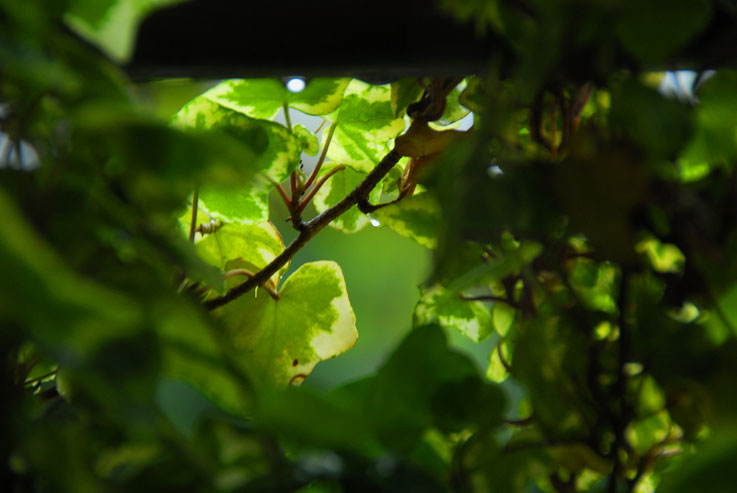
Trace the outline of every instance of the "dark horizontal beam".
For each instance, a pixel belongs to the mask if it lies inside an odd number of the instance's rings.
[[[257,1],[251,0],[199,0],[180,4],[157,12],[145,20],[140,29],[134,56],[126,70],[135,78],[186,76],[212,78],[288,75],[323,76],[351,76],[377,80],[394,80],[405,76],[470,74],[484,72],[491,57],[498,56],[503,45],[490,35],[479,33],[472,24],[457,22],[435,9],[431,0],[370,0],[364,1],[324,0],[320,1],[288,0]]]
[[[484,73],[492,62],[513,67],[515,55],[509,44],[489,30],[478,30],[475,22],[458,22],[436,8],[433,0],[368,0],[360,1],[332,0],[194,0],[157,11],[141,24],[134,56],[125,69],[135,79],[167,77],[220,78],[302,75],[307,76],[351,76],[374,82],[384,82],[412,76],[446,76]],[[641,67],[618,47],[583,46],[566,53],[561,66],[554,68],[563,79],[600,80],[609,74],[595,72],[601,52],[611,57],[607,70],[630,69],[659,70],[678,68],[705,69],[737,67],[737,10],[722,0],[712,0],[711,21],[707,28],[672,58],[652,67]],[[498,0],[509,8],[517,8],[533,22],[540,24],[549,21],[522,7],[530,3],[523,0]]]

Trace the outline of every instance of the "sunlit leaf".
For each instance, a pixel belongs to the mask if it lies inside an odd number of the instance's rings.
[[[441,226],[440,208],[435,198],[431,194],[423,193],[408,197],[395,204],[384,207],[376,211],[372,214],[380,223],[387,226],[401,235],[413,240],[427,248],[436,248],[438,232]]]
[[[386,86],[373,86],[354,79],[346,88],[342,104],[335,112],[326,116],[330,121],[338,123],[327,154],[328,158],[334,162],[344,164],[362,172],[369,172],[384,156],[390,150],[390,141],[405,129],[405,122],[403,118],[396,118],[393,113],[391,103],[391,89]]]
[[[591,309],[612,313],[616,311],[616,299],[618,287],[617,280],[617,268],[611,264],[600,264],[585,258],[581,258],[574,261],[569,277],[571,285],[582,300]]]
[[[512,356],[511,344],[508,341],[504,340],[498,342],[494,349],[491,352],[489,356],[489,364],[486,373],[486,377],[490,380],[494,382],[500,383],[506,380],[509,375],[509,371],[507,367],[510,363]]]
[[[299,139],[302,145],[302,152],[308,155],[313,156],[317,155],[319,148],[319,142],[316,135],[301,124],[294,124],[293,129],[294,135]]]
[[[660,272],[678,272],[682,271],[685,262],[685,258],[682,252],[674,245],[660,242],[655,238],[649,238],[636,245],[636,250],[646,255],[654,270]]]
[[[423,290],[422,294],[413,314],[413,325],[419,326],[435,322],[445,328],[457,330],[476,342],[486,339],[494,331],[490,312],[486,303],[478,301],[470,301],[462,299],[459,293],[447,290],[437,285]]]
[[[315,196],[313,202],[317,211],[322,212],[335,205],[342,200],[357,186],[364,180],[367,174],[348,167],[335,173],[322,187]],[[357,232],[369,224],[369,218],[354,206],[335,220],[330,223],[330,227],[349,233]],[[369,193],[369,199],[374,202],[378,201],[381,191],[378,186]],[[321,170],[320,177],[336,167],[335,163],[327,163]]]
[[[153,10],[184,1],[178,0],[72,0],[67,7],[66,21],[76,30],[85,37],[106,51],[108,55],[119,62],[125,61],[132,55],[138,24]]]
[[[278,300],[273,300],[265,290],[243,296],[219,309],[215,312],[227,327],[234,346],[257,377],[259,384],[283,385],[301,383],[309,374],[319,361],[337,356],[354,345],[358,337],[354,313],[349,301],[342,273],[338,265],[333,262],[313,262],[301,266],[280,287]]]
[[[229,261],[241,260],[252,266],[254,273],[262,269],[284,250],[284,244],[280,234],[270,221],[256,225],[225,224],[214,233],[208,235],[196,243],[197,252],[205,261],[224,270]],[[279,271],[272,276],[271,280],[275,289],[279,284],[280,278],[288,268],[288,262]]]
[[[261,224],[269,219],[268,197],[271,185],[257,177],[253,180],[245,182],[240,185],[216,185],[208,184],[200,186],[199,198],[201,206],[205,208],[211,217],[223,221],[244,224]]]
[[[318,78],[310,80],[303,91],[296,93],[289,91],[279,79],[265,79],[233,79],[225,81],[209,91],[204,95],[209,99],[225,106],[254,118],[272,120],[284,104],[311,115],[322,115],[334,111],[341,103],[344,91],[351,79]]]
[[[276,182],[281,182],[288,177],[291,172],[297,168],[302,147],[300,141],[283,126],[273,122],[249,117],[242,113],[217,103],[204,96],[200,96],[187,104],[172,118],[173,123],[180,126],[197,129],[212,129],[222,131],[231,135],[252,149],[256,156],[256,169],[263,173]]]
[[[409,77],[391,83],[391,106],[394,117],[400,118],[405,116],[407,107],[418,99],[422,93],[422,89],[419,84],[417,78]]]

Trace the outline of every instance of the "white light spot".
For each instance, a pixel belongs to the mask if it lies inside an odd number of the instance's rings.
[[[374,218],[369,218],[370,222],[371,225],[375,227],[379,227],[381,225],[380,221]]]
[[[289,91],[294,93],[298,93],[304,90],[306,86],[305,80],[300,77],[293,77],[288,80],[286,86]]]
[[[503,170],[496,164],[493,164],[487,168],[487,175],[491,177],[492,178],[496,178],[504,174]]]

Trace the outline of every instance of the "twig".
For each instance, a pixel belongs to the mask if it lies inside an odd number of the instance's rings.
[[[292,126],[290,117],[288,104],[285,101],[282,106],[285,118],[286,125],[290,132],[292,131]]]
[[[400,197],[397,198],[390,201],[378,204],[371,204],[368,198],[359,201],[358,206],[359,210],[365,214],[369,214],[377,210],[387,206],[392,205],[401,201],[405,197]]]
[[[291,210],[291,200],[284,189],[281,184],[276,184],[276,189],[281,197],[287,208]]]
[[[298,213],[301,213],[304,209],[307,206],[314,196],[329,178],[338,172],[345,169],[345,165],[339,165],[334,168],[327,173],[316,182],[314,186],[301,201],[297,209]]]
[[[305,181],[304,188],[306,189],[315,181],[323,163],[326,157],[327,152],[334,134],[335,130],[337,126],[337,122],[333,122],[329,128],[325,143],[321,151],[321,153],[315,166],[306,182]]]
[[[194,242],[195,235],[198,211],[198,202],[199,186],[195,186],[192,199],[192,209],[190,226],[189,235],[189,242]]]
[[[460,298],[465,301],[478,301],[499,302],[504,303],[515,309],[519,309],[520,305],[516,302],[507,298],[491,295],[472,296],[468,296],[461,294]]]
[[[284,265],[316,234],[331,222],[355,205],[362,199],[366,198],[370,192],[379,182],[397,163],[401,157],[395,150],[391,150],[357,187],[353,190],[341,201],[306,223],[302,223],[299,235],[284,251],[260,271],[241,284],[230,289],[225,295],[205,302],[204,306],[209,310],[215,309],[239,297],[265,282]]]
[[[248,276],[250,279],[256,275],[252,271],[245,269],[240,269],[234,269],[229,271],[224,274],[224,279],[228,279],[237,276]],[[280,298],[276,290],[266,282],[262,286],[276,302],[280,299]]]

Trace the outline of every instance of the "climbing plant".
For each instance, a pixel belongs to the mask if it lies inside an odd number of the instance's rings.
[[[20,2],[0,1],[0,219],[0,313],[2,317],[2,481],[9,491],[636,491],[734,491],[737,445],[737,227],[737,74],[731,70],[696,71],[688,89],[671,96],[661,89],[669,63],[703,32],[713,15],[735,15],[728,2],[542,2],[438,2],[438,7],[460,20],[474,19],[479,30],[493,32],[508,49],[482,73],[400,79],[381,86],[350,77],[309,79],[303,91],[291,92],[278,78],[228,79],[211,85],[162,118],[115,64],[129,55],[136,21],[168,1]],[[328,227],[352,234],[377,223],[433,252],[433,267],[405,321],[411,329],[374,373],[331,390],[302,385],[321,362],[349,352],[361,334],[340,264],[324,259],[289,268],[295,255]],[[448,341],[456,334],[491,348],[483,366]],[[299,114],[320,122],[316,130],[295,122]],[[289,219],[276,221],[278,201]]]

